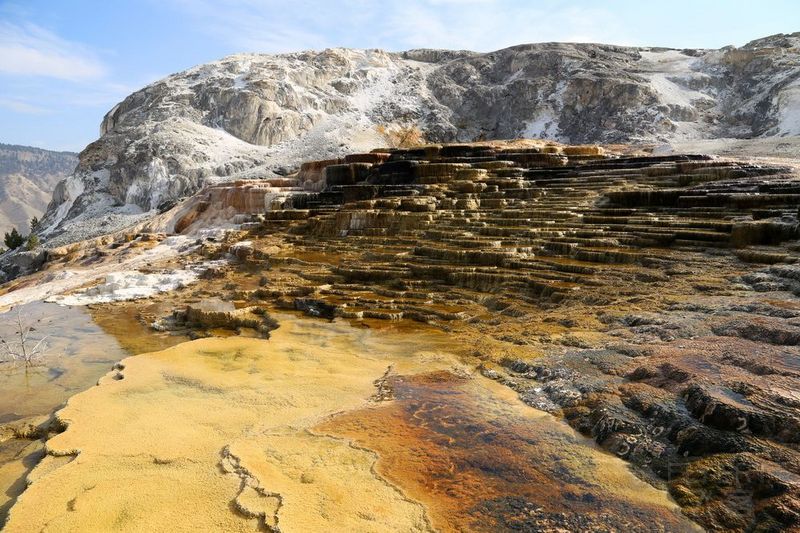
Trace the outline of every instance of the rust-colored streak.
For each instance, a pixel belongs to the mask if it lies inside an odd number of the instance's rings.
[[[536,415],[528,416],[505,401],[500,401],[482,380],[462,378],[443,371],[413,376],[392,376],[388,381],[394,392],[394,401],[340,415],[325,422],[316,430],[351,439],[359,445],[376,451],[380,458],[377,466],[379,473],[401,488],[410,497],[423,503],[435,528],[445,531],[537,530],[555,528],[570,530],[691,530],[695,527],[663,499],[656,499],[659,492],[635,478],[613,459],[604,455],[550,417]]]

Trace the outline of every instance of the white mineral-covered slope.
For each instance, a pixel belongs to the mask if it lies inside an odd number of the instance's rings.
[[[214,263],[201,264],[182,270],[172,272],[172,278],[183,278],[180,280],[172,279],[172,286],[162,288],[170,283],[170,276],[162,280],[159,276],[140,278],[141,269],[152,268],[152,265],[187,253],[197,248],[195,240],[179,235],[166,238],[154,247],[120,257],[115,260],[92,266],[50,270],[34,283],[0,295],[0,313],[16,306],[35,301],[55,301],[68,305],[84,305],[95,302],[123,300],[132,295],[134,287],[138,284],[142,292],[149,290],[144,296],[175,288],[176,284],[182,282],[188,283],[195,279],[197,274]],[[80,288],[95,284],[105,278],[104,287],[85,290]],[[63,295],[77,291],[73,300],[64,300]],[[116,272],[123,275],[115,277]],[[149,289],[144,289],[145,285],[149,285]]]
[[[107,114],[101,125],[101,138],[81,152],[80,163],[72,176],[58,185],[44,221],[48,243],[60,244],[116,230],[148,217],[211,182],[246,177],[267,177],[290,172],[301,160],[325,158],[384,145],[383,128],[417,127],[430,142],[541,136],[574,143],[636,141],[664,143],[719,138],[743,138],[800,134],[800,34],[770,36],[739,48],[728,47],[718,50],[682,50],[554,43],[523,45],[485,54],[436,50],[416,50],[402,53],[340,49],[277,55],[255,54],[234,55],[169,76],[130,95]]]

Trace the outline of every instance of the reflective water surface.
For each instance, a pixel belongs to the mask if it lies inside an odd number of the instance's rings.
[[[0,428],[30,419],[35,423],[41,421],[34,418],[48,415],[61,406],[72,396],[91,387],[121,359],[131,354],[163,348],[181,341],[183,339],[156,334],[121,307],[107,306],[96,317],[91,309],[84,307],[63,307],[53,303],[35,302],[17,307],[0,315],[0,336],[10,343],[17,343],[18,323],[22,323],[24,329],[32,327],[27,344],[28,350],[44,337],[45,350],[28,365],[20,361],[9,361],[5,353],[0,350],[0,401]],[[44,443],[36,439],[15,438],[9,430],[0,433],[0,525],[4,521],[6,512],[14,499],[25,488],[25,477],[41,457]]]

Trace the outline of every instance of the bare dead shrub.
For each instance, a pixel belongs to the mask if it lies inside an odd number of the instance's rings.
[[[36,330],[31,320],[24,316],[18,308],[12,310],[14,316],[11,320],[14,333],[8,337],[0,336],[0,348],[2,352],[0,358],[2,362],[23,364],[27,367],[34,366],[45,353],[47,346],[46,341],[47,335],[37,337],[33,335]]]

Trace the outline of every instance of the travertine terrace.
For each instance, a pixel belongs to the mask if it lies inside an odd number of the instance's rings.
[[[252,303],[297,310],[322,318],[409,320],[435,324],[471,347],[483,374],[513,388],[527,404],[558,414],[613,453],[628,460],[655,483],[664,482],[687,513],[707,528],[738,529],[797,526],[800,475],[798,397],[800,326],[797,208],[800,184],[794,168],[694,155],[663,156],[623,155],[597,147],[518,141],[381,150],[304,164],[283,195],[267,192],[263,212],[238,212],[248,242],[230,248],[248,268],[264,272],[263,286],[235,295]]]
[[[54,246],[98,236],[138,223],[207,185],[239,179],[277,177],[305,160],[337,158],[354,151],[369,151],[397,133],[411,129],[428,142],[446,143],[522,137],[555,139],[574,143],[623,142],[667,143],[728,138],[765,139],[799,135],[797,78],[800,71],[800,33],[772,35],[737,48],[705,49],[677,49],[570,43],[525,44],[485,53],[427,49],[392,52],[339,48],[283,54],[238,54],[176,73],[134,92],[107,112],[100,127],[101,136],[82,151],[73,174],[57,186],[41,227],[44,236]],[[3,261],[0,267],[10,278],[14,274]]]
[[[306,163],[288,176],[211,185],[139,229],[185,233],[197,242],[189,260],[230,258],[203,275],[203,282],[141,301],[95,305],[96,315],[133,316],[158,329],[198,337],[241,334],[230,339],[207,339],[127,360],[95,388],[74,398],[58,416],[67,429],[48,443],[49,456],[28,476],[32,483],[9,514],[11,531],[51,522],[77,528],[113,524],[141,527],[159,519],[241,529],[340,527],[383,531],[386,507],[407,530],[643,530],[791,530],[800,526],[800,354],[800,278],[797,211],[800,181],[794,166],[693,155],[656,156],[625,146],[569,146],[551,142],[518,140],[377,150]],[[100,269],[132,246],[162,239],[153,233],[119,234],[50,260],[43,273],[81,264]],[[81,492],[84,485],[115,478],[128,478],[135,490],[110,500],[101,492]],[[188,491],[163,494],[145,478],[165,475]],[[339,481],[347,475],[374,489],[368,499]],[[304,497],[317,502],[318,514],[298,511]],[[225,235],[203,233],[209,225],[234,228]],[[178,435],[197,431],[203,436],[184,443]],[[127,460],[118,459],[119,439],[125,441]],[[598,450],[559,421],[596,442]],[[153,514],[141,512],[153,497]],[[55,501],[46,517],[38,509]]]
[[[75,154],[0,143],[0,222],[7,221],[0,263],[0,532],[525,533],[800,533],[800,30],[800,3],[791,1],[690,3],[481,0],[346,1],[200,0],[73,2],[0,0],[0,140],[79,152]]]

